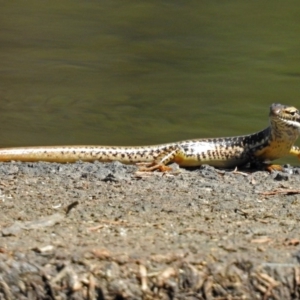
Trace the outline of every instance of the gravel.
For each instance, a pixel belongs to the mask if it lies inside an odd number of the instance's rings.
[[[300,231],[299,227],[300,213],[300,169],[288,166],[281,172],[219,170],[208,166],[192,170],[176,169],[170,173],[140,173],[135,166],[126,166],[119,163],[76,163],[72,164],[11,162],[0,164],[0,299],[219,299],[300,299]]]

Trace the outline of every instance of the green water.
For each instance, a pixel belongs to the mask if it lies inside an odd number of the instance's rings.
[[[270,104],[276,102],[300,107],[300,6],[298,1],[188,1],[32,1],[20,1],[1,1],[0,20],[0,146],[72,144],[99,144],[132,145],[160,143],[192,138],[246,134],[260,130],[268,125],[267,117]]]

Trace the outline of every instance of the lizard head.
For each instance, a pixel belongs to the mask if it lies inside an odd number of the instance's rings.
[[[288,130],[294,129],[298,131],[300,131],[300,114],[298,109],[292,106],[287,106],[276,103],[275,103],[271,105],[270,110],[270,114],[269,114],[271,125],[276,127],[281,130],[285,128],[290,129]]]

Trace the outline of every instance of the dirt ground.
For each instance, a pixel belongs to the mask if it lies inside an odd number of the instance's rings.
[[[246,172],[217,170],[207,165],[195,170],[179,169],[170,174],[154,173],[137,173],[136,166],[126,166],[119,163],[83,163],[67,164],[45,163],[12,163],[0,163],[0,299],[191,299],[300,299],[300,174],[300,169],[287,166],[284,172],[269,173],[264,171]]]

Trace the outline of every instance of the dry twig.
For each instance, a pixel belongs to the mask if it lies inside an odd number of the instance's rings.
[[[266,196],[281,194],[285,195],[289,195],[300,194],[300,190],[298,189],[276,189],[276,190],[264,192],[260,192],[259,194]]]

